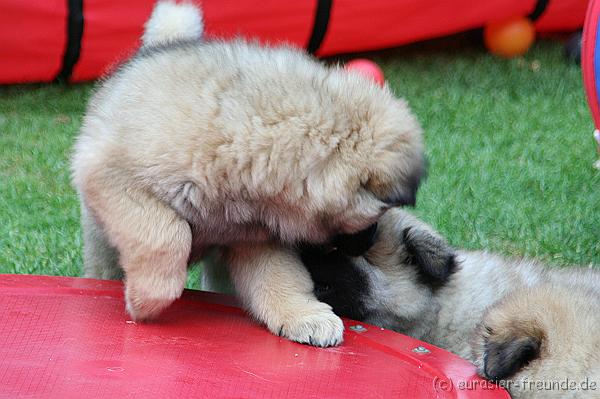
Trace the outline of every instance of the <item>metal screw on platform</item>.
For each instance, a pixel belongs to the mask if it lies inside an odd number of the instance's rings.
[[[366,328],[361,325],[353,325],[355,326],[350,326],[350,329],[356,332],[366,332],[367,330]]]
[[[422,346],[415,347],[412,351],[416,353],[430,353],[430,350]]]

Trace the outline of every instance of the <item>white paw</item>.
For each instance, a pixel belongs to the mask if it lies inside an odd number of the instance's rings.
[[[154,319],[166,308],[173,303],[176,299],[180,297],[185,286],[186,276],[173,276],[173,278],[162,278],[159,280],[154,280],[150,278],[134,278],[128,276],[125,283],[125,292],[126,310],[134,321],[141,321]]]
[[[341,319],[333,313],[329,305],[316,301],[311,301],[300,308],[296,308],[285,317],[283,322],[279,323],[267,323],[271,331],[275,334],[286,338],[296,342],[308,344],[320,347],[336,346],[342,343],[344,327]]]

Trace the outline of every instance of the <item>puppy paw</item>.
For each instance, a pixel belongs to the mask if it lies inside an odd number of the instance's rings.
[[[312,301],[311,304],[303,309],[296,309],[288,315],[282,323],[268,323],[269,329],[275,334],[296,342],[321,347],[335,346],[342,343],[344,327],[341,319],[333,313],[330,306],[320,302]]]
[[[176,299],[180,297],[185,286],[186,277],[176,276],[170,278],[162,278],[158,280],[127,278],[126,283],[125,292],[126,310],[134,321],[142,321],[154,319],[166,308],[173,303]]]

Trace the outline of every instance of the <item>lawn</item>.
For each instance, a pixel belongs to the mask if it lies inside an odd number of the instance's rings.
[[[494,58],[476,46],[448,45],[444,42],[429,43],[373,54],[374,58],[383,68],[389,83],[398,95],[407,99],[424,126],[429,164],[429,177],[420,190],[416,212],[442,232],[454,245],[475,249],[483,248],[511,255],[538,257],[557,265],[600,265],[600,172],[591,167],[597,156],[592,137],[592,125],[582,87],[580,68],[564,62],[561,43],[541,41],[523,58],[508,60]],[[59,275],[77,275],[82,261],[78,201],[69,181],[69,156],[92,85],[57,86],[36,85],[0,88],[0,273],[29,273]]]

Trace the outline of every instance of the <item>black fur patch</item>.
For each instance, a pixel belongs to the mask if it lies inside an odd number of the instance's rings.
[[[415,266],[418,273],[420,282],[435,289],[444,285],[456,269],[456,256],[454,251],[450,246],[440,239],[423,230],[414,229],[409,227],[403,230],[402,238],[408,256],[407,263]]]
[[[357,320],[364,320],[368,314],[365,300],[370,296],[370,285],[367,277],[364,272],[354,266],[351,258],[345,255],[339,250],[328,251],[320,246],[306,245],[300,248],[301,260],[310,273],[314,284],[314,292],[319,300],[332,306],[333,310],[337,315]]]
[[[376,238],[377,222],[366,229],[353,234],[345,234],[336,236],[333,240],[333,246],[337,248],[343,254],[350,256],[358,256],[362,255],[372,247]]]
[[[484,373],[486,378],[490,380],[495,381],[508,378],[512,376],[531,361],[535,359],[539,356],[541,341],[534,337],[524,337],[515,339],[510,341],[497,343],[493,342],[487,342],[484,357]]]

